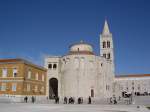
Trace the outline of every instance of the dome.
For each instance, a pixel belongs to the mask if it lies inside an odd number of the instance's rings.
[[[78,42],[80,43],[76,43],[70,46],[70,49],[69,54],[94,54],[93,51],[93,49],[91,45],[86,43],[82,41]]]

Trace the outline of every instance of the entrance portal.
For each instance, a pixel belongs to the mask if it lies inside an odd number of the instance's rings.
[[[49,81],[49,98],[52,99],[53,99],[53,98],[58,96],[58,80],[55,78],[51,78]]]

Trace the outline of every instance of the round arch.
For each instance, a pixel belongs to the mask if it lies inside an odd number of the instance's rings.
[[[58,79],[56,78],[50,78],[49,81],[49,98],[52,99],[53,99],[53,98],[58,96]]]

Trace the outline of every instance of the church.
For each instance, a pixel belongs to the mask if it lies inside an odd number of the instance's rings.
[[[107,21],[105,21],[102,33],[100,35],[100,46],[99,44],[100,53],[99,55],[95,55],[93,51],[93,46],[90,44],[83,41],[70,45],[68,53],[63,56],[47,56],[45,59],[45,68],[47,68],[47,77],[46,94],[49,98],[53,98],[54,96],[58,96],[61,98],[68,97],[72,97],[76,99],[79,97],[81,97],[84,99],[89,97],[101,99],[99,98],[108,98],[112,96],[113,94],[113,83],[115,76],[114,60],[113,41],[112,35],[109,29],[109,27]]]
[[[82,99],[87,99],[89,96],[94,99],[107,99],[114,96],[119,97],[126,97],[123,95],[128,94],[138,96],[149,96],[150,94],[150,74],[142,74],[136,75],[138,74],[132,75],[134,74],[128,75],[116,75],[115,72],[114,54],[113,39],[112,34],[109,29],[109,26],[106,20],[105,20],[102,32],[100,35],[99,40],[100,40],[99,45],[100,54],[96,56],[92,49],[94,49],[92,45],[83,41],[70,45],[68,53],[62,56],[47,56],[44,61],[45,61],[45,65],[44,65],[47,70],[46,94],[46,96],[50,98],[50,99],[56,97],[54,96],[59,96],[60,98],[69,97],[67,98],[72,97],[76,99],[80,97],[84,98]]]

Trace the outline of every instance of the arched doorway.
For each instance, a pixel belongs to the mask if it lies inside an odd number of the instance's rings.
[[[51,78],[49,81],[49,98],[52,99],[56,96],[58,96],[58,80],[55,78]]]

